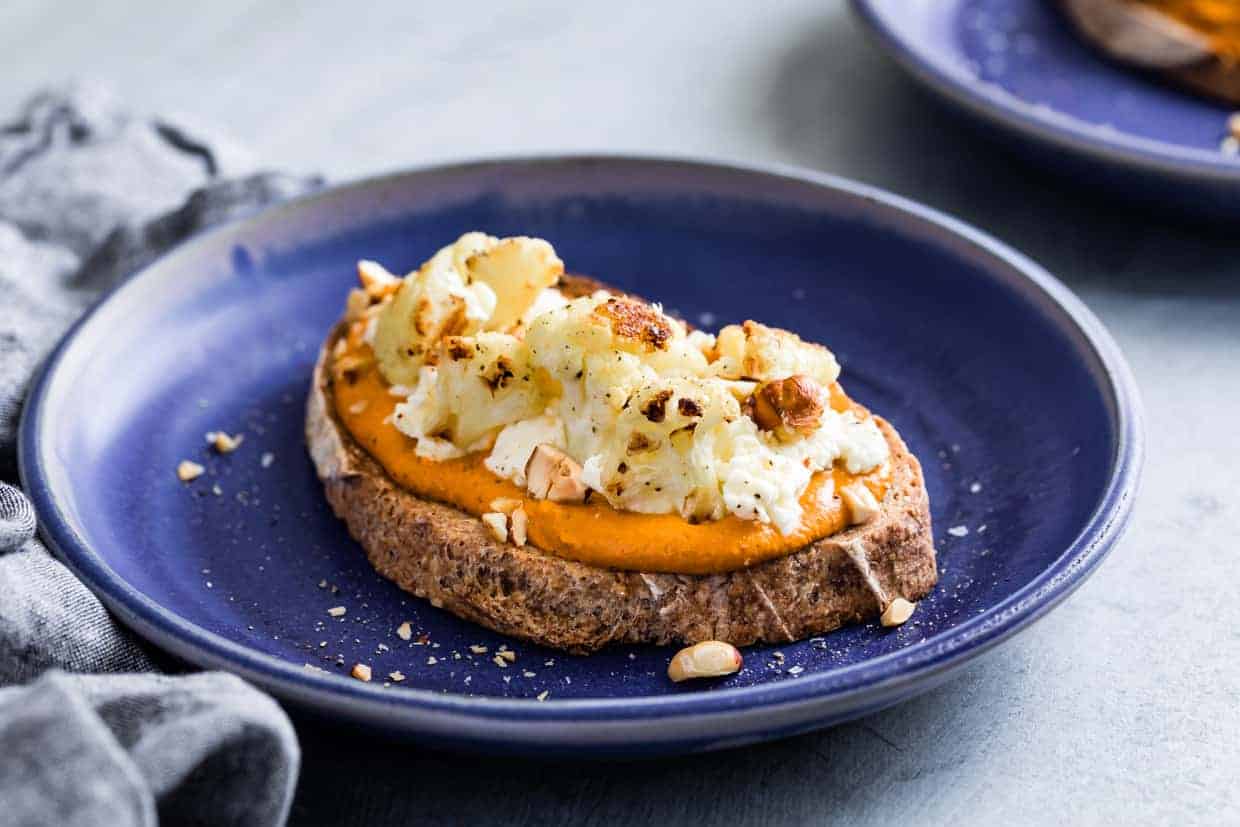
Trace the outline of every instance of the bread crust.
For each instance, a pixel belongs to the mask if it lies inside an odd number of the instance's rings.
[[[446,504],[421,499],[392,481],[380,465],[353,440],[336,416],[331,402],[331,348],[344,326],[335,329],[320,353],[307,402],[306,433],[308,447],[328,500],[378,572],[407,591],[457,615],[507,635],[574,653],[587,653],[614,643],[689,643],[718,638],[739,645],[787,642],[823,633],[877,616],[887,601],[899,597],[915,601],[930,591],[937,579],[929,506],[919,463],[888,422],[876,420],[891,448],[892,481],[876,520],[827,537],[790,554],[737,571],[705,576],[611,570],[561,558],[532,547],[498,542],[478,518]],[[571,293],[586,293],[598,283],[575,279]]]

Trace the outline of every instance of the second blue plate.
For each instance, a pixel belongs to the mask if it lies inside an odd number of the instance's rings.
[[[1231,109],[1112,62],[1096,53],[1077,36],[1052,0],[853,0],[853,7],[877,41],[913,77],[1037,163],[1077,183],[1087,182],[1149,205],[1224,219],[1240,216],[1240,157],[1226,155],[1221,149]]]

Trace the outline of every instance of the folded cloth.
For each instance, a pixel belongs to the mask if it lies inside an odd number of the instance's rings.
[[[29,686],[0,689],[0,793],[3,797],[0,824],[29,825],[272,825],[284,823],[296,780],[298,747],[291,724],[275,702],[232,675],[214,672],[175,677],[154,674],[70,675],[53,670]]]
[[[0,321],[0,688],[0,723],[0,825],[280,824],[287,815],[300,756],[288,718],[272,700],[235,677],[217,673],[173,676],[134,673],[157,671],[160,657],[114,621],[96,598],[34,538],[36,519],[29,502],[11,482],[16,478],[16,433],[22,400],[34,371],[66,328],[101,292],[194,232],[321,186],[320,178],[257,172],[243,152],[207,132],[130,114],[98,87],[78,87],[34,95],[9,124],[0,124]]]

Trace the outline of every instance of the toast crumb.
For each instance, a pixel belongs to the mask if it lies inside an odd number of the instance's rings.
[[[189,482],[201,476],[205,471],[205,467],[200,464],[187,460],[183,460],[178,465],[176,471],[177,477],[183,482]]]
[[[364,682],[370,682],[372,678],[372,671],[370,666],[361,663],[357,663],[352,668],[350,675],[357,680]]]
[[[402,682],[407,678],[404,674],[397,670],[390,672],[388,676],[391,681],[397,683]]]
[[[396,629],[396,633],[399,638],[405,641],[411,640],[412,636],[412,630],[410,622],[406,621],[400,624]]]

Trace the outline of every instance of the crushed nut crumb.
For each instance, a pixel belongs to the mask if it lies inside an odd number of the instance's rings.
[[[508,666],[508,663],[502,655],[502,653],[495,655],[492,660],[498,667],[505,668]]]
[[[222,431],[213,431],[206,434],[206,440],[219,454],[227,454],[233,452],[240,446],[244,439],[244,435],[240,433],[234,436]]]
[[[518,547],[522,547],[526,544],[527,538],[527,530],[528,520],[526,511],[523,508],[519,507],[511,513],[511,534],[513,543]]]
[[[545,701],[549,695],[549,690],[544,690],[536,696],[537,700],[541,702]]]
[[[397,636],[401,639],[407,641],[411,640],[412,636],[412,630],[411,625],[407,620],[398,626],[396,630]]]
[[[334,618],[338,618],[344,616],[347,612],[346,607],[341,606],[337,606],[328,609],[327,611],[328,615]]]
[[[470,651],[475,654],[486,654],[488,651],[488,647],[484,645],[478,645],[476,644],[469,647]]]
[[[498,657],[499,657],[505,660],[509,663],[514,663],[516,659],[516,652],[505,649],[498,652]]]
[[[265,452],[261,455],[260,462],[261,467],[266,468],[270,467],[273,463],[275,458],[273,453],[269,452]]]
[[[176,471],[177,477],[183,482],[189,482],[199,477],[205,472],[205,468],[200,464],[187,460],[183,460],[178,465]]]
[[[391,671],[388,676],[391,681],[399,683],[405,680],[406,676],[399,671]]]
[[[916,607],[916,603],[911,602],[903,598],[895,598],[885,608],[881,615],[880,622],[883,627],[895,627],[903,624],[911,617]]]
[[[481,520],[489,529],[497,541],[502,543],[507,542],[508,535],[507,526],[507,517],[503,513],[497,512],[488,512],[481,515]]]
[[[368,665],[357,663],[352,668],[350,673],[353,678],[365,682],[370,682],[372,678],[372,670]]]

